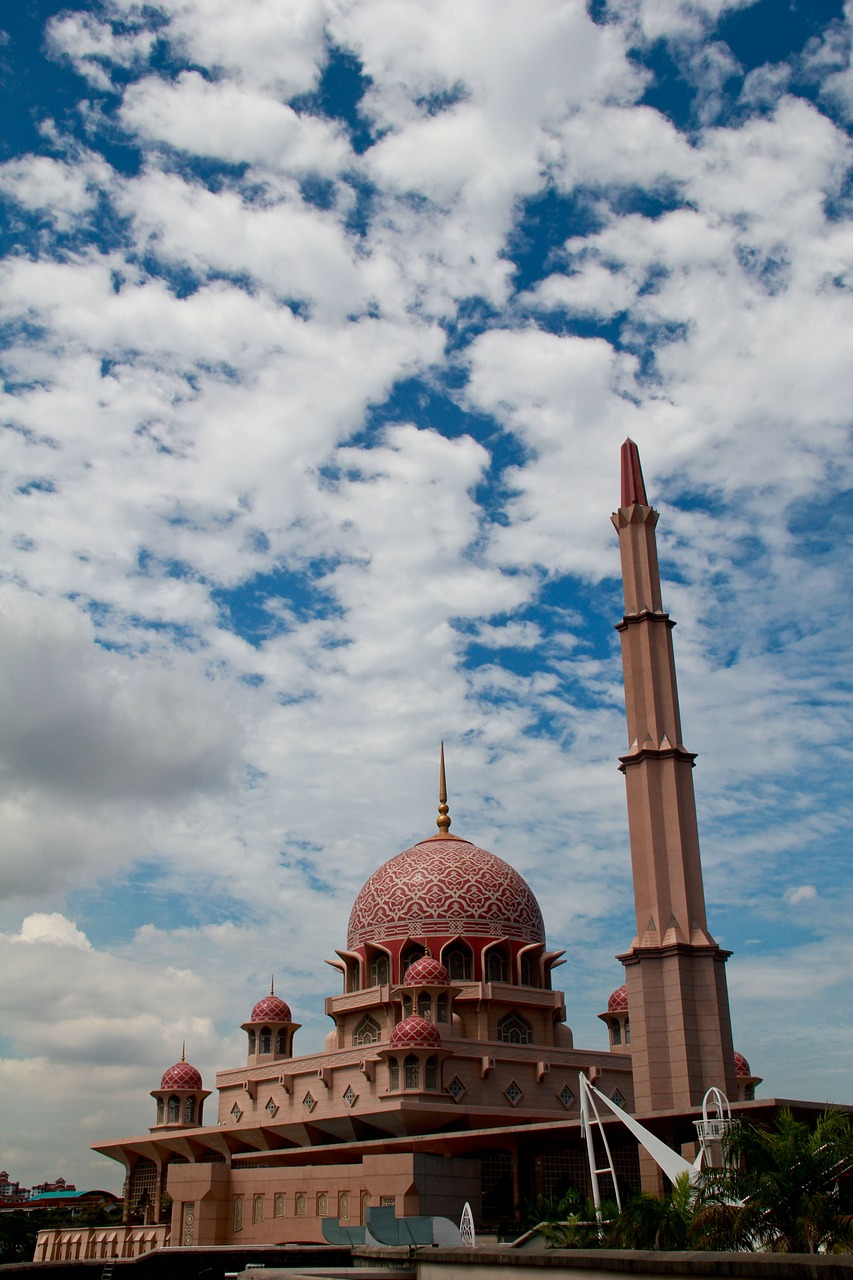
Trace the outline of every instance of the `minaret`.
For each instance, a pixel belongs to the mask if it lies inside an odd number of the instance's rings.
[[[711,1085],[722,1087],[730,1098],[738,1098],[725,969],[726,953],[707,931],[692,773],[695,756],[683,746],[672,641],[673,622],[663,610],[655,534],[659,514],[648,505],[637,446],[629,439],[622,446],[622,506],[611,518],[619,536],[626,616],[620,624],[629,749],[619,762],[625,775],[637,932],[629,951],[618,958],[625,964],[631,1023],[635,1105],[638,1113],[698,1106]]]

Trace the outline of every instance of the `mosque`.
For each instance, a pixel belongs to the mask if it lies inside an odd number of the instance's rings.
[[[704,1094],[712,1085],[723,1089],[737,1111],[775,1106],[753,1102],[757,1078],[733,1047],[723,951],[707,929],[692,774],[695,757],[682,742],[670,619],[662,607],[655,535],[658,514],[647,501],[637,448],[630,439],[622,447],[621,505],[612,518],[619,539],[625,606],[620,631],[629,745],[618,765],[625,775],[637,932],[621,959],[626,980],[605,1003],[606,1049],[577,1049],[567,1024],[564,997],[551,980],[564,952],[548,949],[541,910],[528,884],[506,861],[451,830],[442,750],[437,830],[372,873],[352,907],[345,947],[336,952],[342,990],[324,1002],[333,1026],[322,1053],[294,1057],[295,1022],[289,1004],[272,990],[256,1002],[245,1024],[246,1063],[216,1073],[216,1116],[204,1121],[207,1091],[197,1070],[183,1059],[166,1071],[153,1094],[153,1123],[147,1135],[98,1144],[95,1149],[125,1165],[125,1214],[155,1225],[170,1218],[172,1246],[322,1242],[325,1217],[357,1226],[370,1206],[394,1206],[398,1216],[441,1214],[457,1220],[468,1201],[478,1228],[495,1228],[521,1201],[589,1184],[579,1113],[579,1072],[673,1147],[691,1154]],[[656,1188],[658,1172],[629,1132],[613,1121],[608,1133],[615,1175],[627,1189]]]

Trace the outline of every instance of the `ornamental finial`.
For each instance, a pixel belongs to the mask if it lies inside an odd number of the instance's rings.
[[[181,1058],[180,1060],[183,1064],[186,1060],[185,1053],[185,1039],[182,1043]]]
[[[440,836],[448,836],[451,822],[447,800],[447,795],[444,750],[444,745],[442,740],[440,751],[440,768],[438,817],[436,821]]]

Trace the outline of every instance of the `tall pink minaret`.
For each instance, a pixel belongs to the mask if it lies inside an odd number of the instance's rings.
[[[636,1109],[638,1113],[696,1107],[713,1084],[738,1098],[725,970],[728,953],[719,947],[707,929],[692,772],[695,756],[683,745],[672,641],[673,623],[662,609],[655,531],[659,515],[648,503],[637,447],[629,438],[621,448],[622,489],[620,510],[611,517],[619,537],[626,614],[620,625],[629,747],[619,764],[625,775],[637,932],[629,951],[620,957],[626,968]]]

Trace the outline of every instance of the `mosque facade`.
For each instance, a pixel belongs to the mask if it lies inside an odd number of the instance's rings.
[[[548,949],[541,910],[528,884],[506,861],[451,831],[442,751],[437,832],[392,858],[371,875],[353,904],[345,946],[335,953],[342,991],[324,1002],[333,1026],[322,1053],[294,1057],[295,1022],[289,1004],[272,989],[255,1004],[247,1020],[245,1064],[216,1073],[215,1100],[196,1069],[184,1060],[167,1069],[153,1094],[153,1123],[146,1135],[98,1144],[95,1149],[125,1165],[125,1215],[154,1225],[170,1220],[172,1246],[322,1242],[324,1218],[358,1226],[370,1206],[394,1206],[398,1216],[440,1214],[457,1220],[468,1201],[478,1226],[495,1229],[523,1201],[588,1183],[579,1114],[579,1073],[674,1146],[688,1152],[707,1088],[721,1087],[736,1106],[751,1107],[758,1079],[733,1047],[723,951],[710,933],[706,919],[692,777],[694,758],[682,741],[670,621],[662,606],[655,536],[657,512],[648,504],[636,445],[627,440],[622,450],[622,503],[612,519],[619,538],[625,601],[621,635],[629,749],[619,760],[626,782],[637,932],[624,955],[625,981],[605,1002],[606,1049],[576,1049],[554,977],[564,952]],[[608,1136],[616,1175],[626,1189],[653,1188],[658,1175],[628,1132],[614,1123]]]

